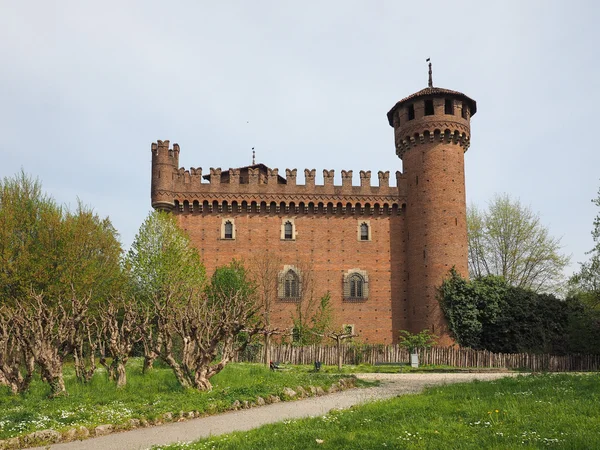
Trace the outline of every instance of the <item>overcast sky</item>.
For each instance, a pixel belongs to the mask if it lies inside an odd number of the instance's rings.
[[[341,169],[354,169],[354,183],[358,185],[358,170],[402,170],[401,162],[395,155],[393,132],[385,113],[400,99],[427,86],[427,56],[433,60],[435,86],[461,91],[477,101],[478,111],[471,122],[471,146],[466,155],[467,202],[484,207],[495,193],[508,193],[537,212],[554,236],[561,237],[565,253],[573,255],[569,273],[575,270],[593,244],[590,233],[597,208],[590,202],[600,188],[600,155],[597,131],[600,102],[599,24],[600,2],[592,1],[322,1],[18,1],[0,0],[0,177],[12,176],[22,169],[41,180],[44,189],[58,201],[74,206],[78,197],[104,217],[109,215],[127,249],[150,208],[150,145],[159,138],[181,144],[180,165],[187,167],[238,167],[251,163],[251,147],[256,147],[257,161],[278,169],[298,168],[299,183],[303,183],[303,168],[317,168],[317,184],[322,182],[322,169],[335,169],[336,184],[341,184]]]

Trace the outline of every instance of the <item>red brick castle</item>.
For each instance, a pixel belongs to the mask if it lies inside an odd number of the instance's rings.
[[[364,342],[395,343],[400,329],[418,332],[427,328],[442,337],[442,343],[450,343],[444,318],[436,298],[436,290],[453,265],[464,276],[468,275],[464,155],[470,144],[470,117],[476,113],[476,102],[462,93],[432,86],[431,77],[428,87],[397,102],[387,114],[388,122],[394,129],[396,153],[403,162],[403,172],[395,172],[396,186],[390,186],[390,171],[378,171],[378,185],[371,185],[371,171],[360,171],[360,185],[353,185],[352,171],[341,170],[342,185],[334,185],[334,170],[323,170],[324,185],[315,185],[315,169],[305,169],[305,184],[296,184],[297,169],[286,169],[285,174],[261,164],[226,170],[212,168],[204,177],[201,168],[179,169],[180,146],[163,140],[152,144],[152,168],[151,199],[153,208],[171,211],[199,249],[209,274],[218,266],[229,263],[233,258],[248,260],[254,256],[269,253],[276,256],[281,265],[272,280],[277,292],[271,319],[275,327],[292,327],[291,314],[302,300],[309,277],[318,296],[330,291],[336,326],[351,326]]]

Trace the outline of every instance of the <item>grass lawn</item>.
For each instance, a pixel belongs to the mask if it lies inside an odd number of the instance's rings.
[[[431,388],[418,395],[409,395],[331,413],[319,418],[291,421],[265,426],[249,432],[240,432],[191,443],[165,447],[161,449],[380,449],[384,448],[429,449],[506,449],[519,448],[600,449],[600,374],[570,375],[566,374],[522,376],[489,382],[476,382]]]
[[[114,384],[108,381],[104,370],[98,370],[90,383],[82,384],[76,380],[72,366],[65,366],[65,381],[69,397],[47,398],[50,391],[48,385],[37,380],[32,383],[30,390],[20,395],[12,395],[7,387],[0,385],[0,440],[46,429],[62,431],[81,426],[92,428],[101,424],[125,425],[131,418],[153,420],[171,412],[175,417],[181,412],[197,411],[202,414],[212,414],[230,409],[233,402],[255,402],[257,396],[282,395],[284,386],[294,389],[298,386],[327,388],[342,376],[338,374],[310,373],[305,369],[295,369],[273,372],[259,364],[230,364],[222,372],[211,379],[214,387],[210,393],[182,389],[169,368],[160,366],[144,376],[141,371],[142,359],[132,359],[127,366],[128,382],[125,388],[117,390]]]

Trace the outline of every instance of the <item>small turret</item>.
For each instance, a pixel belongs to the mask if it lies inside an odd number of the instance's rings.
[[[179,145],[174,143],[172,149],[168,148],[170,143],[168,140],[162,141],[158,140],[157,143],[153,143],[151,147],[152,157],[152,162],[151,197],[152,207],[159,210],[171,211],[175,206],[175,196],[173,190],[174,176],[177,172],[177,168],[179,163]]]

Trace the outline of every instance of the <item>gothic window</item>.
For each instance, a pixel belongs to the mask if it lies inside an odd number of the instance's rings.
[[[361,241],[362,240],[368,240],[368,234],[369,236],[368,230],[369,232],[368,226],[366,223],[362,223],[360,226]]]
[[[357,233],[358,231],[358,240],[361,241],[370,241],[371,239],[371,234],[370,221],[360,221],[359,223]]]
[[[278,292],[278,297],[283,300],[294,301],[300,300],[301,279],[297,270],[292,266],[285,266],[283,271],[279,273]]]
[[[293,238],[293,227],[292,225],[289,221],[284,224],[284,239],[288,240]]]
[[[358,269],[350,269],[344,276],[343,284],[344,300],[349,301],[357,301],[366,300],[368,297],[368,277],[366,271]]]
[[[232,219],[223,219],[221,227],[221,239],[232,240],[236,239],[236,233],[234,220]]]
[[[284,219],[281,224],[280,239],[283,240],[295,240],[296,235],[295,228],[294,219]]]

